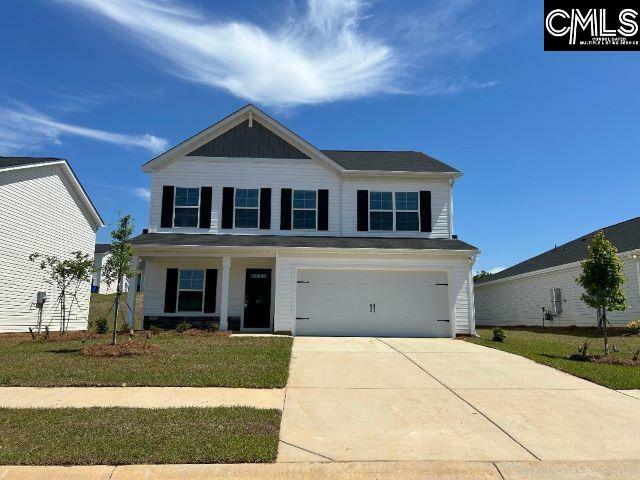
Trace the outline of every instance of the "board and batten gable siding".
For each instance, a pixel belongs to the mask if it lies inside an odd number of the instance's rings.
[[[297,272],[301,268],[320,269],[385,270],[426,270],[446,272],[449,278],[448,293],[451,314],[449,319],[454,322],[452,334],[473,334],[475,330],[475,322],[473,316],[473,308],[469,303],[469,285],[468,280],[471,267],[467,258],[453,257],[441,258],[423,255],[405,255],[397,256],[379,253],[375,256],[362,252],[355,252],[351,254],[333,254],[321,257],[317,254],[279,253],[276,260],[275,279],[276,290],[274,326],[274,331],[291,331],[295,333]]]
[[[477,325],[519,325],[542,326],[542,308],[551,309],[551,288],[560,288],[563,300],[561,314],[552,321],[545,321],[546,326],[595,326],[597,321],[596,311],[588,307],[580,298],[583,292],[583,288],[574,281],[581,273],[580,263],[576,263],[500,281],[486,284],[480,283],[475,286],[475,300]],[[640,318],[640,293],[638,283],[637,260],[624,258],[625,291],[629,305],[625,312],[608,312],[607,318],[615,326],[624,326],[631,320]]]
[[[340,235],[339,204],[340,179],[337,174],[315,160],[305,159],[216,158],[188,156],[177,160],[153,173],[149,228],[151,232],[218,233],[279,235]],[[209,186],[213,187],[210,229],[186,228],[162,229],[160,223],[163,185],[182,187],[194,187]],[[222,187],[245,188],[271,188],[271,229],[222,229]],[[329,227],[327,231],[305,230],[280,230],[280,201],[282,188],[310,190],[329,189]]]
[[[82,201],[78,198],[60,166],[54,165],[5,171],[0,174],[0,237],[2,241],[2,251],[0,255],[0,287],[2,294],[0,301],[0,332],[26,332],[30,326],[35,326],[37,321],[37,310],[31,308],[38,291],[46,291],[48,298],[44,308],[43,325],[48,324],[53,331],[59,329],[59,312],[55,309],[58,292],[47,280],[47,276],[39,267],[38,263],[30,262],[28,258],[31,253],[37,252],[69,259],[71,251],[81,251],[93,255],[97,229],[88,219],[83,209]],[[79,306],[74,304],[69,325],[69,330],[78,330],[87,328],[90,293],[90,282],[86,282],[77,293]]]
[[[390,177],[378,178],[344,178],[315,159],[280,159],[224,158],[186,156],[152,173],[149,227],[150,232],[217,233],[277,235],[379,236],[388,237],[450,238],[449,213],[450,188],[448,179],[406,179]],[[394,231],[382,232],[358,231],[357,226],[357,190],[397,192],[408,191],[431,191],[431,232],[404,232]],[[197,188],[210,185],[213,189],[211,215],[211,225],[208,230],[197,228],[161,228],[162,192],[165,185]],[[222,211],[222,191],[223,187],[244,188],[271,188],[271,229],[221,229]],[[281,188],[329,191],[328,230],[280,230]]]
[[[354,178],[342,179],[342,229],[345,236],[360,236],[422,238],[450,238],[449,225],[449,180],[409,179],[386,177],[376,179],[364,178],[352,179]],[[407,232],[399,231],[358,231],[357,224],[357,190],[388,192],[410,192],[431,191],[431,232],[411,231]]]

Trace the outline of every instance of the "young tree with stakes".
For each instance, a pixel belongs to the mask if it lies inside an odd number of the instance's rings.
[[[113,307],[114,308],[113,331],[112,344],[116,345],[117,325],[117,318],[120,306],[120,301],[122,290],[123,278],[135,276],[138,271],[131,266],[134,250],[131,244],[131,237],[134,227],[131,215],[125,215],[119,219],[116,229],[111,232],[112,243],[109,252],[109,256],[102,269],[102,277],[108,285],[116,281],[116,295]]]
[[[588,258],[582,262],[582,273],[576,280],[586,291],[580,298],[590,307],[597,309],[600,313],[600,324],[603,328],[604,348],[605,356],[609,354],[606,311],[624,311],[628,306],[623,287],[625,279],[623,272],[623,262],[618,256],[617,248],[606,239],[602,230],[595,234],[588,248]]]
[[[79,251],[73,251],[70,259],[62,260],[55,256],[46,255],[39,253],[33,253],[29,256],[29,260],[33,262],[40,261],[39,265],[42,270],[46,270],[49,276],[48,283],[56,286],[59,293],[57,303],[60,308],[61,323],[60,326],[60,332],[64,334],[67,330],[73,304],[73,300],[77,300],[76,295],[80,285],[84,282],[89,282],[94,271],[93,260],[86,254]],[[68,308],[66,302],[68,293],[71,292],[72,300]],[[38,325],[38,332],[42,326]]]

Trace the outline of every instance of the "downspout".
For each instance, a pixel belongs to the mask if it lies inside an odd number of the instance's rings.
[[[474,293],[473,270],[473,266],[475,263],[478,255],[470,255],[469,258],[468,290],[467,294],[469,306],[468,310],[469,332],[470,336],[478,336],[476,332],[475,317],[475,302]]]
[[[449,210],[448,221],[449,239],[453,238],[454,233],[453,231],[454,225],[453,218],[454,214],[453,205],[453,197],[452,192],[455,181],[452,177],[449,182]]]

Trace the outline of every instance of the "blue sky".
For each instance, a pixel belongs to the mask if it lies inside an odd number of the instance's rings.
[[[638,215],[639,92],[640,64],[636,53],[543,52],[543,3],[488,0],[409,1],[317,0],[302,1],[236,0],[232,2],[125,0],[29,0],[3,3],[0,28],[0,155],[62,156],[69,160],[108,224],[97,237],[104,242],[119,212],[134,214],[138,230],[146,226],[149,179],[139,166],[167,146],[176,144],[251,100],[321,149],[413,149],[426,152],[465,172],[457,184],[454,197],[456,234],[483,250],[477,269],[503,268],[592,230]]]

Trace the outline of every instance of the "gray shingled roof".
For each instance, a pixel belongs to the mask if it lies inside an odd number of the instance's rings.
[[[94,253],[98,254],[102,254],[108,252],[111,246],[110,244],[106,243],[96,243]]]
[[[435,250],[449,250],[474,251],[478,248],[457,239],[398,238],[362,237],[301,236],[245,235],[211,234],[152,233],[139,235],[132,240],[133,246],[177,246],[238,247],[281,247],[290,248],[301,247],[324,248],[355,248]]]
[[[0,168],[4,168],[9,167],[43,163],[48,163],[64,161],[65,160],[60,158],[46,157],[0,157]]]
[[[554,267],[584,260],[587,255],[587,247],[597,230],[579,238],[517,264],[507,269],[477,281],[478,284]],[[640,249],[640,216],[626,221],[603,228],[605,237],[615,245],[619,252],[625,252]]]
[[[460,173],[458,170],[440,161],[421,152],[411,151],[360,151],[338,150],[322,150],[323,153],[347,170],[361,170],[398,171],[423,172],[450,173]]]

